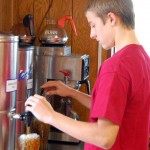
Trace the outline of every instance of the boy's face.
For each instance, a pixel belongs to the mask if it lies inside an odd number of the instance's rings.
[[[109,49],[114,46],[113,31],[111,28],[112,28],[111,25],[111,21],[110,23],[109,17],[107,18],[106,19],[105,25],[103,22],[101,18],[97,16],[96,15],[96,14],[90,11],[89,10],[86,14],[86,17],[88,22],[91,29],[90,36],[92,39],[96,39],[102,46],[105,49]]]

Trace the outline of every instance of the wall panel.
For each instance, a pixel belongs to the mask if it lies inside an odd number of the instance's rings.
[[[13,9],[12,4],[12,0],[0,0],[0,31],[3,31],[8,32],[9,31],[11,26],[12,26],[12,22],[13,18],[11,17],[13,17],[12,13]]]
[[[33,2],[35,1],[31,0],[13,0],[13,24],[15,24],[19,23],[23,19],[25,15],[30,14],[34,15],[33,14]]]
[[[76,25],[77,31],[77,37],[72,37],[73,41],[72,42],[73,48],[72,46],[72,51],[73,53],[82,54],[88,54],[90,57],[90,74],[88,80],[89,80],[91,85],[91,90],[93,86],[96,78],[97,73],[98,55],[98,46],[97,42],[91,39],[90,38],[90,28],[87,22],[84,11],[84,8],[86,4],[87,0],[74,0],[73,3],[73,17]],[[88,118],[89,110],[80,104],[73,100],[73,107],[76,111],[77,110],[81,120],[87,120]],[[83,85],[80,90],[84,92],[87,92],[86,87],[87,86]]]

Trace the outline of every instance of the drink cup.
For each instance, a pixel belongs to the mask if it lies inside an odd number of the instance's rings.
[[[19,150],[39,150],[40,144],[40,136],[39,135],[35,133],[30,133],[32,134],[24,134],[20,135],[18,140],[19,142]]]

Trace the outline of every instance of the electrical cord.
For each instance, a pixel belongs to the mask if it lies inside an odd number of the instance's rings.
[[[38,37],[41,29],[42,23],[43,25],[44,19],[45,19],[47,15],[50,10],[51,6],[52,8],[53,0],[47,0],[49,1],[49,5],[47,10],[43,18],[42,19],[42,20],[39,27],[37,31],[38,31],[36,37]],[[34,0],[34,4],[35,2],[37,0]]]

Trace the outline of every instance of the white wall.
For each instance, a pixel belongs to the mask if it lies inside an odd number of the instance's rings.
[[[135,13],[135,30],[137,34],[137,36],[141,45],[143,45],[145,49],[149,55],[150,57],[150,1],[148,0],[133,0],[134,9]]]

